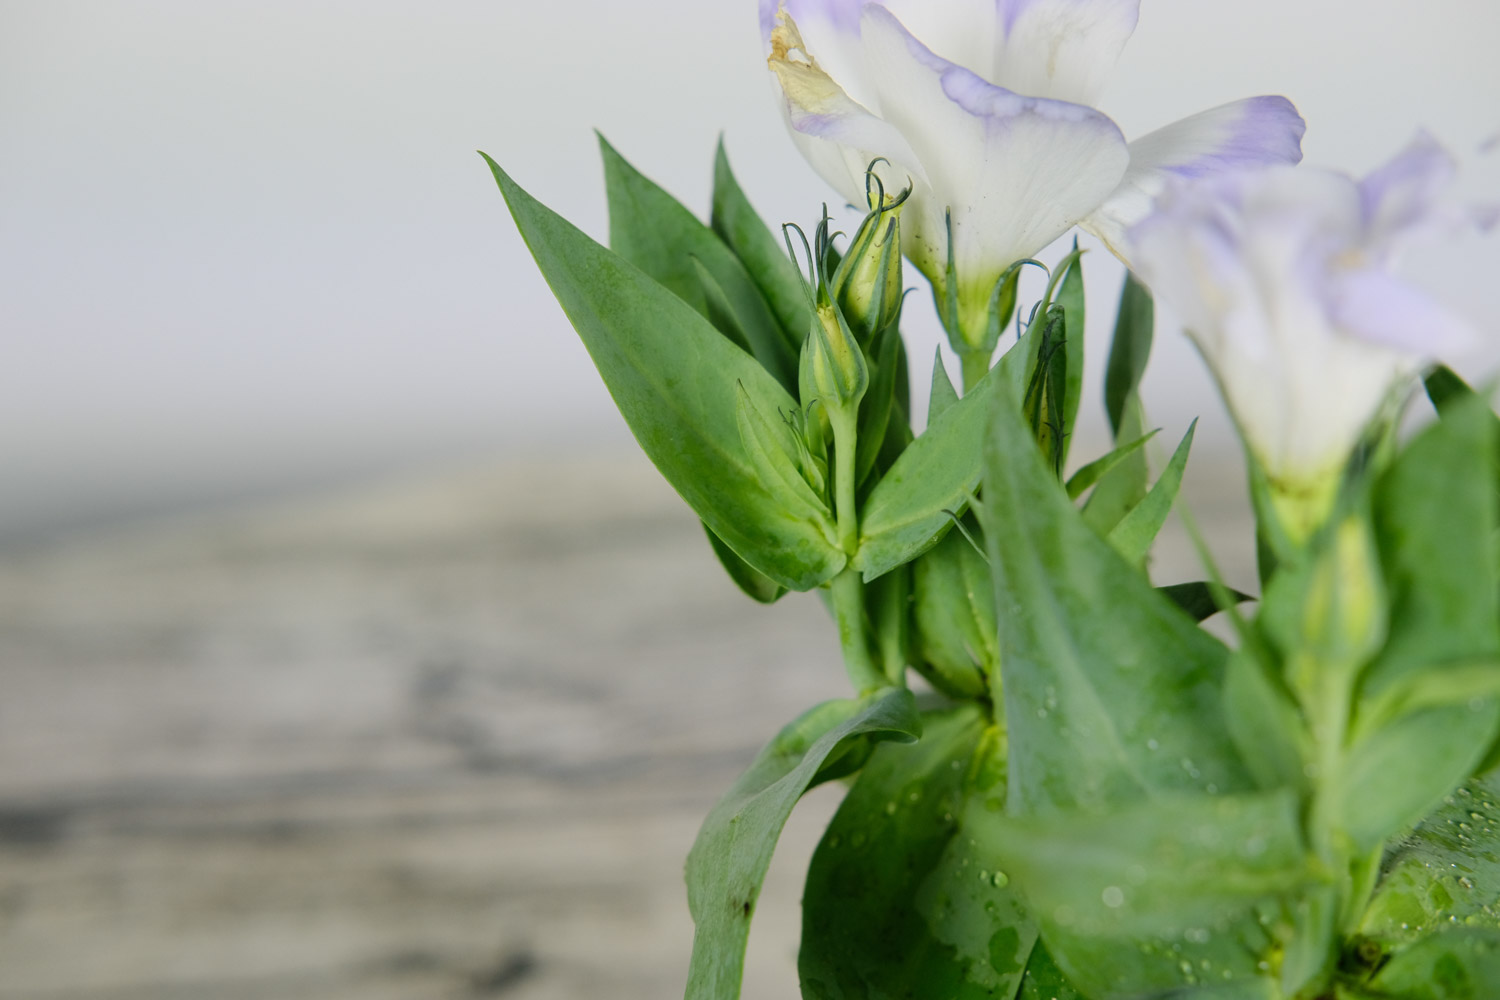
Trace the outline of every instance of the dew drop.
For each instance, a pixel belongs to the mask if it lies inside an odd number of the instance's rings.
[[[1123,890],[1117,886],[1107,886],[1101,894],[1101,898],[1104,905],[1112,909],[1118,908],[1124,904],[1125,898]]]
[[[1159,749],[1160,744],[1155,738],[1147,739],[1146,745],[1147,749],[1153,751]]]
[[[1008,874],[1002,871],[995,871],[991,878],[991,885],[995,888],[999,889],[1004,888],[1009,885],[1009,878]]]
[[[897,811],[897,804],[894,802],[888,802],[885,807],[885,814],[892,817]]]

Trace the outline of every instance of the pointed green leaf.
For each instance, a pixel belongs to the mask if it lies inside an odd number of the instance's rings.
[[[1488,1000],[1500,994],[1500,931],[1460,928],[1429,937],[1396,955],[1379,972],[1371,983],[1372,996],[1404,1000]]]
[[[942,357],[941,347],[935,349],[931,385],[928,418],[929,423],[935,420],[952,405],[958,402],[959,396],[946,370]]]
[[[801,277],[796,266],[786,253],[784,242],[766,226],[741,189],[732,173],[722,138],[716,152],[711,226],[739,258],[777,319],[794,357],[799,352],[801,343],[814,320]]]
[[[1084,504],[1083,515],[1086,522],[1102,536],[1106,536],[1119,522],[1145,498],[1149,484],[1149,469],[1144,449],[1137,449],[1119,462],[1101,478]],[[1133,393],[1126,400],[1116,442],[1133,440],[1143,436],[1145,417],[1144,409],[1137,395]]]
[[[1117,441],[1129,438],[1124,430],[1128,402],[1133,395],[1137,395],[1152,345],[1154,324],[1154,304],[1149,290],[1127,271],[1121,294],[1104,383],[1106,413]]]
[[[1046,948],[1044,942],[1038,941],[1034,947],[1028,963],[1018,1000],[1087,1000],[1068,981]]]
[[[1076,499],[1098,482],[1101,478],[1142,447],[1158,433],[1157,429],[1136,438],[1129,443],[1116,448],[1102,457],[1078,469],[1067,481],[1066,488],[1070,499]]]
[[[742,384],[736,384],[737,411],[736,416],[741,442],[760,483],[771,495],[783,511],[816,523],[832,525],[832,515],[825,500],[815,492],[798,467],[798,446],[793,432],[780,413],[772,420],[759,410]]]
[[[906,689],[891,689],[857,701],[830,701],[814,708],[784,729],[762,752],[707,817],[688,857],[686,871],[689,906],[696,927],[686,995],[689,1000],[734,1000],[739,996],[750,921],[776,842],[794,806],[807,789],[838,766],[840,755],[855,746],[862,737],[914,741],[921,727],[913,697]]]
[[[613,397],[644,451],[709,528],[744,560],[777,583],[795,590],[810,590],[835,575],[846,561],[830,525],[788,515],[759,482],[739,437],[735,383],[739,382],[762,413],[793,408],[793,400],[759,364],[720,335],[700,316],[660,284],[592,240],[527,194],[492,160],[486,157],[525,241],[591,355]]]
[[[1262,662],[1249,652],[1241,650],[1232,655],[1227,666],[1224,691],[1225,715],[1228,731],[1259,786],[1264,789],[1303,788],[1307,783],[1307,765],[1314,757],[1300,708],[1281,677],[1272,674]]]
[[[766,604],[774,603],[787,593],[786,589],[746,563],[705,524],[704,529],[714,553],[733,582],[748,596],[759,603]]]
[[[1500,930],[1500,771],[1492,771],[1462,785],[1408,835],[1392,847],[1383,862],[1381,878],[1359,926],[1360,934],[1391,949],[1457,925]]]
[[[961,400],[944,411],[900,456],[871,492],[860,514],[861,545],[852,562],[867,582],[896,566],[910,561],[938,541],[950,526],[952,516],[964,509],[979,482],[987,403],[994,387],[1004,375],[997,377],[995,368]]]
[[[1500,592],[1489,544],[1496,519],[1494,418],[1481,398],[1474,396],[1449,404],[1442,418],[1413,440],[1384,474],[1375,489],[1374,526],[1392,607],[1389,637],[1385,649],[1368,671],[1363,687],[1368,698],[1378,697],[1384,688],[1417,671],[1500,659],[1500,629],[1496,615]]]
[[[924,716],[924,738],[913,746],[888,745],[877,748],[849,792],[812,858],[804,898],[802,946],[799,961],[803,995],[810,1000],[867,1000],[1015,995],[1037,933],[1003,874],[979,870],[972,860],[969,837],[956,820],[969,801],[1000,808],[1004,798],[1003,739],[973,704]]]
[[[1139,565],[1143,563],[1172,508],[1180,488],[1196,426],[1195,419],[1156,483],[1147,494],[1109,533],[1108,540],[1129,562]]]
[[[1044,464],[1005,380],[995,380],[984,452],[985,476],[980,510],[995,587],[1003,682],[994,693],[1004,701],[1011,742],[1011,810],[1020,813],[1078,807],[1101,808],[1172,790],[1232,791],[1248,787],[1250,781],[1225,731],[1220,686],[1227,649],[1201,629],[1086,525]]]
[[[714,277],[755,359],[790,392],[795,392],[797,359],[787,338],[746,268],[717,234],[661,188],[639,173],[600,136],[610,214],[610,243],[613,250],[672,291],[705,317],[709,316],[707,298],[698,278],[699,265]]]
[[[939,690],[955,698],[980,699],[988,693],[988,677],[999,665],[993,592],[986,560],[959,531],[950,531],[942,540],[912,563],[914,578],[914,609],[918,670]]]

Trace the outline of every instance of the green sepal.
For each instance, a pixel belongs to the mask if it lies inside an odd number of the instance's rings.
[[[788,590],[810,590],[842,570],[846,557],[817,524],[788,514],[760,483],[739,436],[736,380],[761,412],[791,411],[796,403],[759,363],[729,342],[680,298],[619,256],[608,251],[527,194],[496,163],[485,156],[524,239],[584,343],[639,444],[661,472],[712,531],[751,566]]]
[[[843,802],[813,856],[804,893],[802,947],[799,962],[803,994],[809,1000],[894,1000],[916,996],[936,1000],[973,995],[1008,997],[1015,995],[1036,937],[1035,928],[1003,873],[980,869],[968,834],[958,821],[968,803],[1000,810],[1004,799],[1003,740],[978,706],[967,705],[924,715],[922,741],[912,746],[885,745],[876,749]]]
[[[957,403],[947,408],[907,447],[867,497],[860,515],[861,543],[852,563],[867,582],[914,558],[937,542],[951,525],[952,517],[964,510],[980,479],[988,399],[997,381],[998,366]]]
[[[1104,808],[1162,791],[1237,791],[1251,783],[1225,730],[1220,688],[1227,648],[1200,628],[1087,525],[1045,465],[1005,380],[995,380],[984,452],[985,472],[980,513],[995,587],[1003,683],[994,695],[1003,699],[1012,748],[1011,811],[1021,813],[1078,807]]]
[[[796,266],[785,252],[784,244],[765,224],[742,191],[731,169],[722,137],[716,150],[711,227],[735,253],[778,321],[788,350],[788,360],[794,359],[800,351],[801,342],[814,319],[803,288],[803,281]]]
[[[1180,488],[1196,427],[1195,419],[1156,482],[1144,498],[1109,531],[1108,541],[1128,561],[1137,565],[1143,564],[1175,501]]]
[[[773,604],[787,593],[787,589],[769,578],[744,561],[706,525],[702,524],[714,553],[730,578],[742,592],[758,603]]]
[[[1066,335],[1064,343],[1065,363],[1064,389],[1061,410],[1061,462],[1066,462],[1081,401],[1086,339],[1086,309],[1082,262],[1082,255],[1075,235],[1072,252],[1063,278],[1058,287],[1056,301],[1062,308],[1066,316]]]
[[[864,738],[913,742],[921,733],[921,723],[912,694],[904,688],[879,692],[861,700],[825,702],[809,711],[778,734],[708,814],[689,855],[686,868],[689,908],[696,926],[686,992],[687,1000],[734,1000],[739,996],[750,921],[778,837],[795,804],[809,788],[838,769],[842,754],[859,748]]]
[[[859,416],[855,478],[856,484],[863,484],[877,465],[877,460],[884,448],[887,432],[896,403],[896,382],[900,367],[899,355],[903,348],[898,328],[893,324],[875,336],[869,386],[860,407]]]
[[[616,253],[651,276],[707,318],[711,318],[706,294],[698,276],[700,266],[713,277],[753,357],[789,392],[796,392],[796,358],[781,327],[745,266],[717,234],[671,196],[632,167],[601,135],[599,139],[604,165],[610,217],[610,246]]]
[[[1066,448],[1067,426],[1064,415],[1064,401],[1067,388],[1068,341],[1066,312],[1061,308],[1055,307],[1047,311],[1042,320],[1040,333],[1027,335],[1040,337],[1037,357],[1022,405],[1033,433],[1055,474],[1061,477]]]

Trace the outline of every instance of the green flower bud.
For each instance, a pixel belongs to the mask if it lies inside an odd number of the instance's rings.
[[[870,211],[861,224],[831,279],[831,293],[859,343],[866,346],[876,334],[898,319],[903,300],[902,263],[899,218],[902,205],[910,194],[910,187],[898,196],[887,195],[883,184],[873,172],[874,163],[867,175],[866,190]]]
[[[799,386],[804,405],[817,398],[828,409],[854,413],[869,384],[869,371],[863,350],[855,339],[837,305],[829,300],[825,294],[819,294],[816,309],[816,320],[803,344],[799,375]]]

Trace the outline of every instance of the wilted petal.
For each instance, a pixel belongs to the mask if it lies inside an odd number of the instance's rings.
[[[809,52],[815,57],[823,70],[856,102],[868,107],[873,103],[873,88],[865,79],[863,61],[860,51],[860,14],[866,0],[760,0],[760,19],[763,39],[769,49],[779,22],[778,14],[782,10],[794,22]]]
[[[882,6],[868,5],[862,18],[864,45],[871,78],[878,81],[881,115],[906,137],[930,184],[930,194],[908,209],[902,224],[908,257],[932,280],[940,283],[946,261],[946,214],[951,211],[955,262],[964,282],[958,292],[969,310],[986,308],[990,289],[1005,267],[1040,250],[1093,209],[1120,181],[1129,159],[1119,127],[1101,113],[1077,104],[1017,95],[933,54]]]
[[[779,82],[784,100],[782,106],[798,146],[815,169],[852,204],[863,204],[865,170],[875,157],[886,157],[917,181],[925,185],[925,176],[907,140],[898,129],[854,101],[808,52],[798,24],[784,12],[771,36],[771,54],[768,61]]]
[[[1130,164],[1120,185],[1082,225],[1122,259],[1127,230],[1150,214],[1154,202],[1173,178],[1194,178],[1220,171],[1280,163],[1292,165],[1301,161],[1301,141],[1307,126],[1295,108],[1285,97],[1267,96],[1236,101],[1180,120],[1130,143]]]

